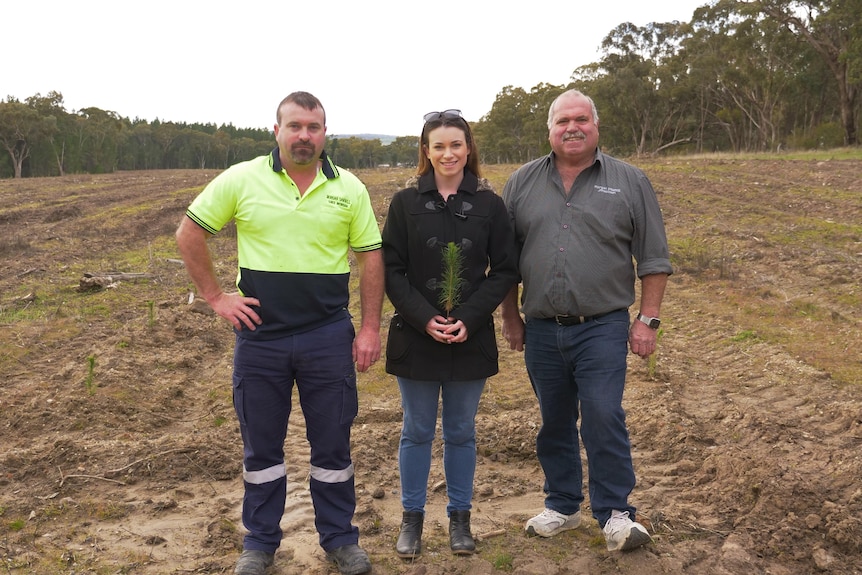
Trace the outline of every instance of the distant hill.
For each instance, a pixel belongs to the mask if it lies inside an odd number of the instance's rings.
[[[331,135],[330,138],[346,139],[351,137],[368,140],[379,139],[383,145],[388,145],[396,139],[396,136],[389,135],[373,134],[364,134],[343,134]]]

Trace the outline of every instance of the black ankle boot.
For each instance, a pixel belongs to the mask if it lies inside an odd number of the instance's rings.
[[[421,554],[421,538],[423,529],[424,513],[420,511],[404,511],[403,515],[400,533],[396,543],[396,552],[399,557],[406,558],[412,558]]]
[[[460,511],[452,511],[449,516],[450,520],[449,529],[451,551],[457,555],[469,555],[474,553],[475,549],[475,543],[471,534],[470,517],[471,514],[469,510],[464,510]]]

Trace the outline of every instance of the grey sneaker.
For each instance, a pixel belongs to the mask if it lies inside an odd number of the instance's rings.
[[[550,537],[555,535],[563,531],[577,528],[580,524],[581,520],[581,512],[579,511],[570,515],[566,515],[551,509],[546,508],[538,515],[528,520],[525,529],[528,534],[533,536]]]
[[[274,553],[270,553],[260,550],[243,550],[236,564],[234,575],[264,575],[268,567],[272,566],[274,559]]]
[[[610,551],[623,551],[633,549],[652,541],[651,537],[644,526],[630,519],[628,511],[622,512],[614,510],[611,517],[604,526],[603,530],[607,543],[607,549]]]
[[[331,551],[326,551],[326,559],[336,564],[341,575],[360,575],[371,571],[371,563],[365,551],[356,544],[349,544],[337,548]]]

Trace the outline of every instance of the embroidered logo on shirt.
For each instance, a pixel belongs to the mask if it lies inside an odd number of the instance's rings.
[[[350,200],[345,197],[331,195],[327,195],[326,198],[328,203],[345,209],[350,208],[351,204]]]
[[[595,185],[594,188],[596,192],[614,195],[621,191],[619,188],[610,188],[606,186],[599,185]]]

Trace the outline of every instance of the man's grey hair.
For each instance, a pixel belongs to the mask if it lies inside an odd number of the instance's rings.
[[[592,98],[584,94],[580,91],[576,89],[570,89],[557,96],[552,103],[549,108],[547,125],[549,130],[551,129],[556,105],[559,100],[564,97],[577,96],[583,97],[590,103],[592,115],[594,123],[598,124],[599,118],[596,106]]]

